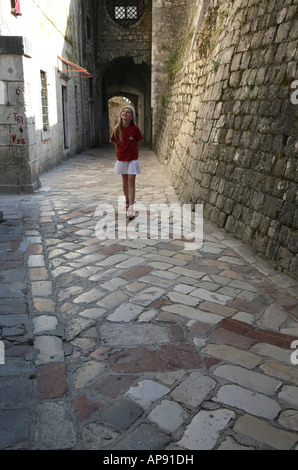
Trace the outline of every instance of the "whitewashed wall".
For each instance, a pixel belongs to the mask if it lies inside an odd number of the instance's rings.
[[[0,191],[15,193],[33,191],[38,185],[38,176],[44,171],[54,166],[62,160],[79,152],[84,148],[83,108],[86,101],[85,96],[88,92],[88,78],[81,77],[66,79],[57,71],[57,56],[61,56],[79,65],[82,65],[81,28],[81,17],[80,0],[62,0],[37,2],[33,0],[20,1],[22,16],[15,17],[10,10],[10,1],[0,0]],[[40,70],[46,72],[48,85],[49,127],[47,131],[42,130],[41,93]],[[62,101],[62,86],[67,87],[68,129],[67,149],[64,139]],[[77,93],[77,103],[75,97],[75,89]],[[4,39],[9,35],[9,41]]]

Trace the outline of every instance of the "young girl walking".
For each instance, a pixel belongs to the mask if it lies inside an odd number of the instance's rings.
[[[129,219],[134,219],[134,213],[133,206],[135,198],[135,183],[136,175],[141,173],[140,166],[138,161],[139,147],[139,142],[144,139],[138,126],[135,124],[136,120],[136,116],[134,108],[130,106],[126,106],[121,109],[119,116],[119,121],[113,130],[111,141],[114,142],[117,153],[117,161],[114,168],[115,173],[122,175],[123,191],[126,201],[126,205],[127,215]]]

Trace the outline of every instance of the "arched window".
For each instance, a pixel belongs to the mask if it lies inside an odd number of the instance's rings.
[[[144,0],[106,0],[108,11],[111,17],[115,22],[121,26],[126,28],[139,21],[142,16],[144,12]]]

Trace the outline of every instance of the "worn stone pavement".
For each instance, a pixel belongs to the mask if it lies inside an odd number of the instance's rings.
[[[107,203],[117,207],[118,197],[122,195],[120,177],[113,173],[114,149],[108,146],[82,153],[43,175],[41,189],[32,195],[2,195],[0,204],[5,220],[0,226],[0,338],[5,344],[5,364],[0,365],[0,449],[9,449],[191,450],[212,449],[296,449],[298,441],[298,364],[294,341],[298,339],[297,282],[285,275],[280,274],[241,243],[205,221],[204,226],[204,244],[200,250],[185,251],[183,240],[158,238],[116,239],[99,240],[94,233],[99,219],[96,207]],[[150,150],[142,148],[140,159],[143,174],[137,177],[137,202],[144,204],[178,202],[167,173]]]

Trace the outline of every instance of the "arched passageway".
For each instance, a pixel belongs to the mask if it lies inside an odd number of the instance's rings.
[[[109,108],[108,103],[109,99],[115,96],[127,97],[133,104],[136,110],[138,124],[143,134],[145,143],[151,143],[151,67],[144,62],[138,65],[135,64],[132,57],[120,57],[113,60],[107,65],[103,74],[102,83],[103,111],[103,129],[102,142],[108,142],[110,137],[109,132]]]

